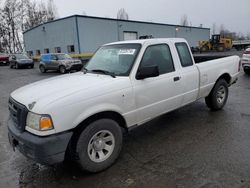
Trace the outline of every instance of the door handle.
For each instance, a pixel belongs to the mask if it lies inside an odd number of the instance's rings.
[[[174,82],[178,81],[182,78],[178,76],[173,78]]]

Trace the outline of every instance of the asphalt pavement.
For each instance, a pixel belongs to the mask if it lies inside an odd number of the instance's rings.
[[[76,165],[68,163],[64,163],[54,166],[46,166],[40,165],[24,157],[17,151],[13,151],[8,142],[6,122],[8,118],[8,108],[7,104],[9,95],[13,90],[30,83],[43,79],[59,75],[56,71],[44,74],[40,73],[36,65],[35,69],[24,69],[16,70],[1,66],[0,69],[0,187],[74,187],[130,187],[199,188],[246,188],[250,187],[250,76],[243,73],[240,74],[238,82],[229,88],[229,95],[228,102],[222,111],[212,112],[206,107],[204,100],[200,100],[192,104],[164,115],[129,132],[125,137],[123,149],[119,158],[113,166],[103,172],[96,174],[90,174],[82,172]]]

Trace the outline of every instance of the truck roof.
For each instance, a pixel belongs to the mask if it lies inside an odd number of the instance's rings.
[[[133,43],[142,44],[142,45],[146,43],[150,44],[153,43],[151,44],[166,42],[188,42],[185,39],[181,38],[152,38],[154,39],[150,39],[134,40],[122,41],[110,43],[104,45],[104,46],[108,45],[123,44],[131,44]]]

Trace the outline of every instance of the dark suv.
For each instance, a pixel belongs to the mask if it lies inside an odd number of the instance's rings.
[[[22,54],[11,54],[9,57],[9,62],[10,68],[14,68],[18,69],[22,67],[25,67],[34,68],[34,61],[27,56],[28,55]]]
[[[51,53],[47,54],[42,54],[40,63],[39,68],[42,73],[44,73],[48,70],[57,70],[61,73],[63,74],[67,72],[67,71],[74,70],[79,71],[82,69],[83,65],[80,60],[72,59],[68,54],[60,53]]]

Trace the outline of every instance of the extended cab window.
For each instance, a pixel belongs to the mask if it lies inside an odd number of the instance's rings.
[[[193,61],[188,47],[186,43],[176,43],[175,45],[180,59],[181,65],[184,67],[191,66],[193,65]]]
[[[159,70],[159,74],[162,74],[172,72],[175,70],[174,67],[173,61],[170,50],[168,45],[164,44],[159,44],[161,45],[157,45],[149,46],[146,50],[143,57],[140,65],[141,67],[145,67],[155,65],[157,65]]]

